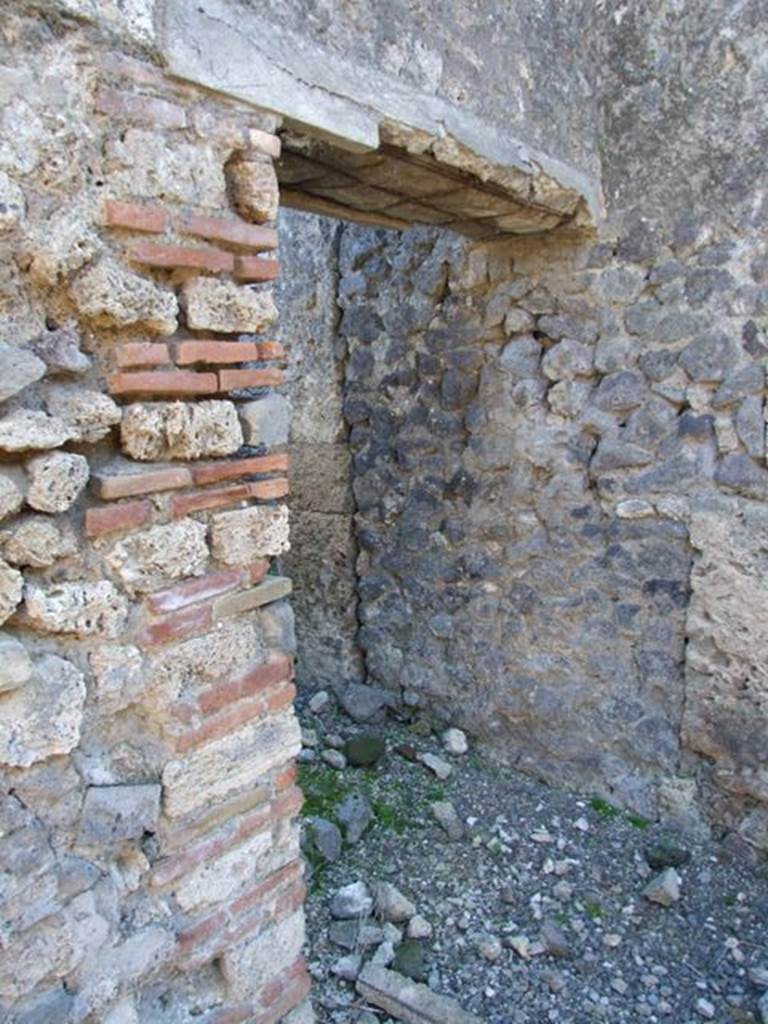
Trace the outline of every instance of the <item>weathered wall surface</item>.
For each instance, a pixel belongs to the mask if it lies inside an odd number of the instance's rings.
[[[606,10],[606,31],[583,37],[591,51],[599,99],[609,223],[598,243],[556,238],[483,249],[430,232],[387,233],[348,228],[342,233],[339,331],[347,356],[345,390],[358,514],[360,630],[370,680],[421,700],[492,742],[500,756],[555,780],[590,785],[645,812],[696,816],[691,803],[766,845],[766,679],[754,652],[763,648],[759,616],[765,464],[766,251],[761,232],[766,203],[765,136],[757,108],[765,89],[765,30],[757,6],[647,4]]]
[[[290,433],[291,463],[290,473],[292,517],[291,550],[283,556],[282,565],[294,583],[293,604],[297,619],[296,682],[309,687],[336,686],[364,680],[362,660],[357,642],[356,545],[354,536],[351,455],[348,440],[349,429],[343,415],[343,387],[346,350],[338,330],[338,246],[342,225],[337,221],[283,210],[279,228],[282,265],[290,269],[282,278],[276,297],[282,312],[278,331],[288,350],[288,373],[291,410]]]
[[[175,89],[155,67],[109,47],[94,28],[5,5],[0,24],[0,266],[0,652],[0,1017],[9,1024],[278,1021],[306,996],[308,981],[301,958],[303,890],[295,819],[300,803],[292,762],[299,736],[291,706],[293,633],[288,581],[267,571],[287,543],[285,438],[272,439],[263,428],[282,404],[283,349],[265,333],[276,316],[270,283],[276,264],[258,253],[276,247],[277,192],[272,160],[279,147],[270,118],[189,89]]]

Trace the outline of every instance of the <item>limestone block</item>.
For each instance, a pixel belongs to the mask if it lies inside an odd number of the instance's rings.
[[[0,472],[0,520],[20,510],[24,502],[27,488],[27,479],[21,467],[5,467]]]
[[[107,563],[112,570],[116,572],[129,592],[153,590],[174,579],[201,575],[205,570],[208,559],[208,550],[206,542],[206,524],[187,518],[165,525],[159,525],[131,535],[114,546],[108,556]]]
[[[177,325],[178,304],[174,293],[159,286],[149,279],[133,273],[111,259],[103,258],[98,262],[89,266],[76,278],[69,291],[76,308],[82,316],[101,326],[109,328],[140,326],[150,332],[162,335],[173,334]]]
[[[41,568],[54,564],[58,559],[70,556],[77,551],[76,538],[70,529],[61,526],[50,518],[41,515],[25,517],[8,530],[4,548],[4,557],[13,565]]]
[[[95,694],[98,707],[108,713],[114,713],[123,709],[140,699],[148,683],[141,652],[138,648],[132,645],[105,644],[90,652],[89,661],[96,683]]]
[[[243,843],[219,857],[209,859],[178,882],[174,889],[175,896],[182,910],[190,911],[202,906],[223,902],[254,879],[254,866],[258,865],[259,875],[264,875],[265,861],[272,846],[272,834],[270,829],[256,834]]]
[[[0,402],[16,394],[32,383],[42,378],[46,372],[46,364],[27,348],[0,342]]]
[[[137,403],[125,408],[121,426],[121,445],[126,454],[140,461],[153,461],[167,459],[187,460],[232,454],[243,444],[242,433],[234,403],[226,401],[210,400],[196,403]]]
[[[95,258],[103,246],[92,226],[92,214],[88,197],[84,194],[78,199],[74,198],[62,206],[52,217],[39,220],[24,243],[21,260],[35,284],[42,288],[56,287]]]
[[[219,207],[226,202],[226,184],[224,178],[222,154],[210,145],[193,145],[177,141],[169,148],[167,137],[163,133],[134,129],[129,129],[119,138],[107,143],[106,148],[110,186],[115,195],[140,195],[148,198],[155,196],[167,201],[176,201],[209,208]]]
[[[159,784],[143,784],[137,785],[91,786],[86,793],[81,819],[80,836],[84,841],[95,844],[113,843],[141,837],[145,831],[153,831],[159,815],[161,790]]]
[[[73,453],[54,452],[50,454],[36,457],[30,460],[25,466],[30,482],[27,500],[32,507],[42,512],[55,513],[67,511],[74,503],[87,483],[90,473],[87,458]]]
[[[273,221],[277,215],[279,197],[277,177],[271,161],[256,162],[251,160],[239,159],[229,163],[225,171],[234,207],[245,219],[258,222]]]
[[[248,287],[210,277],[200,277],[187,281],[183,286],[181,302],[185,312],[188,328],[195,330],[210,330],[226,333],[257,332],[266,328],[276,320],[277,312],[271,291],[255,291]]]
[[[16,638],[5,632],[0,632],[0,693],[16,690],[28,682],[32,673],[32,663],[29,655],[23,644]]]
[[[183,758],[169,762],[163,771],[164,811],[171,818],[187,815],[207,805],[221,802],[245,789],[250,789],[265,773],[293,758],[301,748],[300,730],[293,712],[289,711],[267,719],[251,721],[246,726],[189,753]]]
[[[686,694],[682,729],[685,746],[708,757],[720,768],[739,777],[739,788],[760,798],[759,769],[768,767],[765,738],[768,727],[768,671],[757,654],[768,641],[768,625],[761,610],[768,597],[768,585],[762,566],[768,528],[768,512],[757,502],[722,499],[691,507],[690,538],[696,555],[691,576],[692,593],[687,615]]]
[[[22,598],[23,582],[22,573],[8,565],[5,561],[0,560],[0,623],[5,622],[16,609]]]
[[[0,704],[0,763],[12,766],[25,767],[55,755],[68,753],[78,744],[86,692],[83,674],[70,662],[55,655],[46,655],[35,662],[31,679],[23,687],[6,696]]]
[[[27,584],[25,591],[26,615],[30,623],[43,632],[73,634],[82,637],[96,635],[111,639],[118,634],[126,619],[128,608],[126,600],[112,583],[104,580],[93,583],[83,582],[67,582],[51,584]]]
[[[227,986],[229,998],[235,1001],[245,1000],[264,985],[266,979],[270,979],[295,961],[301,952],[305,936],[303,911],[297,911],[267,930],[243,943],[228,950],[221,959],[221,967]]]
[[[20,186],[10,179],[4,171],[0,171],[0,233],[5,233],[13,230],[25,216],[25,198]]]
[[[76,323],[72,321],[59,328],[47,329],[29,342],[28,346],[46,365],[50,374],[80,374],[86,372],[91,364],[91,360],[80,348],[80,338]]]
[[[566,338],[558,344],[549,349],[542,360],[542,371],[551,380],[570,380],[575,377],[592,375],[593,371],[593,353],[589,347],[575,340]]]
[[[68,441],[73,440],[75,435],[71,426],[59,418],[38,410],[20,410],[0,420],[0,449],[9,452],[17,452],[35,449],[47,449],[59,447]]]
[[[6,946],[0,954],[0,1006],[8,1006],[31,991],[46,978],[55,979],[63,977],[77,965],[78,957],[68,922],[62,914],[54,914],[23,933],[16,941]]]
[[[289,549],[289,522],[287,505],[275,506],[253,506],[245,509],[215,514],[212,521],[211,548],[214,557],[228,566],[247,564],[259,558],[277,555]]]
[[[123,413],[120,408],[109,396],[97,391],[83,389],[75,385],[54,385],[46,389],[44,400],[47,408],[50,413],[65,422],[73,434],[73,440],[91,444],[103,439],[108,435],[112,426],[119,424]]]
[[[242,404],[238,410],[243,428],[244,442],[249,445],[263,445],[270,447],[284,445],[288,442],[289,410],[287,400],[281,395],[273,393],[262,399]]]
[[[148,660],[146,677],[148,681],[147,690],[142,699],[143,706],[164,709],[182,693],[187,694],[201,687],[241,671],[255,663],[259,663],[266,658],[264,642],[255,620],[234,619],[224,623],[212,633],[167,646]]]

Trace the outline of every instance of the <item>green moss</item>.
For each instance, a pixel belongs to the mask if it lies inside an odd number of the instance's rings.
[[[596,797],[590,801],[590,805],[595,812],[600,816],[606,819],[615,819],[621,814],[620,809],[602,798]]]
[[[338,806],[350,792],[350,787],[343,782],[343,777],[335,770],[326,765],[302,764],[299,768],[298,782],[304,794],[303,817],[321,817],[335,821],[335,811]]]
[[[603,909],[598,903],[592,902],[587,902],[585,905],[585,911],[590,918],[594,920],[602,918],[603,914]]]

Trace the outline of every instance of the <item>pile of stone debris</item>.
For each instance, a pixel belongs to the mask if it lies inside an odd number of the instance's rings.
[[[616,807],[604,798],[561,792],[485,760],[457,729],[437,729],[418,714],[404,722],[386,710],[385,697],[354,686],[339,705],[325,692],[313,694],[302,709],[304,748],[299,758],[306,799],[302,841],[309,879],[307,960],[315,982],[315,1007],[320,1023],[373,1024],[396,1020],[420,1024],[583,1024],[589,1021],[768,1024],[768,864],[736,837],[677,831]]]

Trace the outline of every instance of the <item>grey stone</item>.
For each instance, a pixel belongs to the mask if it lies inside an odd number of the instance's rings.
[[[611,438],[602,438],[590,463],[589,469],[591,474],[596,474],[612,470],[646,465],[652,461],[652,453],[636,444]]]
[[[656,871],[669,867],[676,868],[683,866],[691,860],[691,854],[689,850],[666,842],[660,842],[647,846],[644,850],[644,856],[649,866]]]
[[[6,694],[0,704],[0,763],[11,766],[26,767],[56,755],[69,753],[79,742],[86,693],[83,675],[73,663],[54,655],[44,655],[35,661],[32,678],[22,687]]]
[[[325,861],[334,862],[338,860],[341,855],[342,845],[342,836],[338,827],[332,822],[322,818],[312,817],[307,820],[307,827],[309,831],[314,849],[322,856]]]
[[[738,346],[728,335],[716,331],[712,331],[694,340],[680,353],[678,361],[693,381],[722,381],[734,367],[738,358]]]
[[[669,907],[680,900],[680,894],[681,879],[674,867],[668,867],[660,874],[652,879],[643,889],[643,896],[648,900],[659,904],[665,907]]]
[[[352,845],[358,842],[373,818],[373,813],[366,799],[361,794],[353,793],[347,796],[337,809],[336,814],[337,819],[344,828],[346,842]]]
[[[348,763],[356,767],[369,767],[375,765],[383,756],[386,750],[385,742],[380,736],[373,734],[359,734],[347,740],[344,746],[344,753],[347,759]]]
[[[451,776],[453,770],[450,764],[435,754],[430,753],[420,754],[420,760],[422,764],[436,775],[439,779],[445,780]]]
[[[46,371],[46,364],[27,348],[0,342],[0,402],[16,394],[45,375]]]
[[[347,759],[341,751],[334,749],[327,749],[322,751],[320,756],[324,762],[337,771],[343,771],[347,766]]]
[[[718,464],[715,471],[715,480],[721,487],[743,494],[747,497],[765,500],[768,496],[768,471],[756,465],[754,461],[747,455],[742,453],[735,453],[724,457]]]
[[[765,435],[766,431],[764,409],[764,401],[762,396],[752,395],[746,397],[740,402],[734,417],[734,423],[737,435],[749,454],[756,459],[762,459],[765,452]]]
[[[90,786],[86,792],[81,820],[80,833],[83,840],[91,844],[112,844],[139,838],[146,832],[154,831],[160,811],[161,786],[157,784],[142,784],[138,785]]]
[[[430,804],[430,810],[435,819],[451,840],[457,841],[463,838],[464,834],[464,827],[453,804],[449,801],[438,801]]]
[[[420,941],[412,939],[406,939],[397,947],[392,967],[394,971],[416,982],[422,982],[427,980],[428,973],[425,956],[424,944]]]
[[[357,981],[357,990],[368,1002],[380,1007],[393,1016],[410,1024],[426,1024],[433,1021],[442,1024],[482,1024],[480,1018],[463,1010],[454,999],[432,992],[427,986],[407,981],[394,970],[368,965],[362,971]]]
[[[354,953],[339,959],[332,964],[331,971],[335,976],[343,980],[352,982],[356,980],[360,972],[362,965],[362,955]]]
[[[758,1011],[761,1016],[761,1024],[768,1024],[768,992],[760,997],[758,1004]]]
[[[257,400],[241,404],[237,409],[242,424],[244,444],[253,445],[263,445],[267,447],[278,447],[286,444],[288,440],[289,408],[285,398],[278,394],[271,394]]]
[[[717,408],[724,408],[750,395],[762,394],[765,384],[765,367],[757,363],[752,363],[734,371],[721,383],[712,399],[712,407]]]
[[[593,351],[584,344],[569,338],[565,338],[558,344],[549,349],[544,356],[541,366],[543,372],[550,380],[569,380],[579,376],[588,376],[593,373]]]
[[[329,908],[331,916],[338,920],[344,920],[369,917],[373,911],[374,901],[366,884],[360,881],[343,886],[334,893],[331,899]]]
[[[457,756],[467,753],[469,747],[466,735],[461,729],[453,727],[446,730],[442,735],[443,746],[447,753]]]
[[[380,944],[386,938],[383,929],[378,925],[369,920],[360,920],[358,918],[332,921],[328,930],[328,937],[334,944],[351,951],[358,949],[367,949]]]
[[[0,632],[0,692],[6,692],[17,689],[27,683],[32,675],[32,664],[31,659],[24,645],[16,638],[5,632]]]
[[[541,344],[531,335],[523,335],[509,342],[503,349],[499,358],[499,366],[502,371],[517,380],[522,380],[534,377],[538,374],[542,350]]]
[[[603,378],[593,395],[591,401],[600,410],[611,413],[624,413],[636,408],[643,404],[647,391],[645,381],[641,374],[631,371],[619,371]]]
[[[417,912],[414,904],[403,895],[391,882],[380,882],[374,886],[375,911],[378,918],[383,921],[401,923],[411,918]]]
[[[570,945],[562,929],[553,921],[547,919],[542,926],[540,933],[540,940],[548,952],[554,956],[561,957],[566,957],[570,955],[571,951]]]
[[[363,684],[350,684],[343,689],[340,695],[340,703],[345,712],[357,722],[379,722],[384,720],[387,708],[390,704],[392,699],[390,694],[379,688]]]
[[[28,347],[44,362],[50,374],[68,374],[79,375],[84,373],[91,367],[91,360],[80,348],[80,336],[75,322],[71,322],[62,327],[46,330],[28,343]]]
[[[598,330],[594,322],[569,315],[546,315],[540,317],[538,321],[538,329],[553,339],[563,339],[568,338],[587,345],[594,343],[598,336]]]

